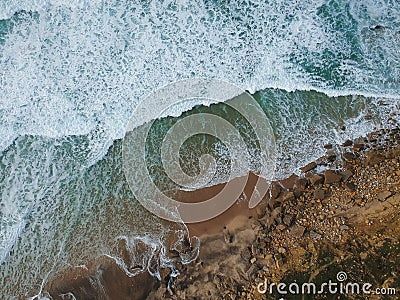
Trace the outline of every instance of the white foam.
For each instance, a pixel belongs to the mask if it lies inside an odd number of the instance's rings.
[[[91,149],[88,159],[90,165],[103,155],[114,139],[123,137],[126,124],[137,103],[154,89],[181,78],[198,77],[211,77],[229,81],[244,89],[254,91],[266,88],[282,88],[289,91],[312,89],[322,91],[331,96],[354,94],[398,98],[398,84],[381,84],[374,78],[370,85],[365,79],[379,77],[377,56],[385,50],[388,55],[389,74],[398,75],[399,47],[394,37],[388,45],[374,44],[361,36],[362,29],[370,26],[367,19],[384,20],[384,15],[377,16],[376,5],[370,1],[362,6],[350,4],[352,14],[355,18],[367,20],[359,28],[365,60],[359,65],[343,60],[337,70],[339,76],[344,76],[348,82],[343,86],[333,86],[312,73],[308,73],[290,58],[318,65],[319,56],[330,50],[338,60],[340,52],[347,53],[352,50],[344,38],[344,33],[333,29],[331,23],[319,13],[326,1],[303,1],[299,3],[274,2],[234,3],[226,4],[182,2],[175,5],[157,1],[141,5],[123,1],[108,2],[96,1],[46,1],[10,1],[2,3],[3,18],[10,17],[13,13],[22,9],[39,12],[36,17],[22,16],[5,39],[5,45],[0,48],[0,67],[2,71],[0,97],[1,115],[0,144],[5,148],[15,136],[26,134],[54,137],[91,134]],[[379,7],[385,7],[392,12],[398,9],[396,5],[382,3]],[[388,28],[383,42],[388,41],[395,28]],[[184,106],[169,114],[178,115],[189,107]],[[382,48],[369,50],[370,45]],[[157,110],[157,102],[151,109]]]
[[[97,0],[90,0],[92,1],[84,0],[76,0],[72,1],[64,0],[4,0],[0,2],[0,20],[8,19],[12,17],[14,14],[23,10],[33,12],[42,12],[49,8],[60,7],[74,9],[84,9],[88,7],[90,2],[99,1]]]

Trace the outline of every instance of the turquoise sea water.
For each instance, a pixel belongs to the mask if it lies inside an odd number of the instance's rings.
[[[167,238],[179,240],[186,231],[185,226],[171,228],[140,206],[128,186],[122,170],[121,143],[128,122],[137,104],[154,89],[179,79],[204,77],[224,80],[252,93],[264,111],[274,130],[277,146],[277,178],[290,174],[301,166],[323,154],[323,145],[357,137],[387,125],[389,116],[399,121],[400,79],[400,3],[396,1],[243,1],[203,1],[196,3],[184,1],[4,1],[0,2],[0,243],[0,298],[45,296],[41,288],[59,270],[70,265],[82,265],[102,253],[118,259],[117,243],[121,239],[145,241],[149,247],[147,253],[137,257],[144,269],[151,256],[164,246]],[[189,175],[198,172],[198,157],[205,152],[218,157],[219,166],[215,182],[226,180],[229,169],[223,167],[231,160],[223,145],[212,138],[197,135],[182,148],[182,167]],[[188,107],[177,105],[169,117],[156,122],[149,138],[149,165],[154,179],[167,189],[173,187],[162,172],[158,146],[168,129]],[[220,114],[228,109],[222,104],[215,104],[208,107],[198,106],[183,115],[205,112]],[[258,153],[249,133],[250,169],[257,170]],[[239,127],[246,137],[247,123],[234,114],[228,113],[224,117]],[[172,266],[174,262],[162,255],[161,264]],[[158,103],[149,104],[155,111]],[[151,266],[155,277],[157,267]]]

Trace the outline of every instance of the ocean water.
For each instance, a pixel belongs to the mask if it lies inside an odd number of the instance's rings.
[[[44,1],[18,1],[0,0],[0,254],[0,298],[5,299],[45,296],[44,285],[59,271],[68,266],[84,265],[96,256],[107,255],[113,257],[132,275],[136,272],[119,260],[118,243],[123,238],[132,246],[139,240],[149,246],[144,254],[135,253],[136,264],[156,275],[158,266],[151,265],[152,257],[159,256],[161,265],[173,267],[175,262],[166,255],[167,240],[182,241],[188,232],[183,224],[171,226],[144,209],[135,198],[125,178],[122,163],[122,142],[128,123],[140,101],[156,89],[173,82],[189,78],[211,78],[225,81],[252,93],[268,119],[275,134],[277,157],[276,178],[284,177],[324,153],[322,146],[326,143],[339,143],[389,125],[388,118],[399,121],[400,89],[400,2],[392,0],[354,1],[199,1]],[[148,141],[148,165],[154,180],[168,189],[177,188],[162,171],[158,145],[170,126],[185,116],[202,112],[220,114],[227,111],[225,103],[201,105],[206,103],[201,100],[174,106],[172,110],[158,112],[159,102],[148,102],[149,108],[159,113]],[[214,183],[226,180],[230,158],[223,144],[210,137],[196,136],[182,147],[182,169],[190,175],[199,172],[198,157],[205,153],[218,157]],[[259,152],[253,143],[248,141],[250,160],[248,170],[258,171]],[[247,123],[229,112],[225,118],[247,132]],[[181,258],[187,263],[196,253]]]

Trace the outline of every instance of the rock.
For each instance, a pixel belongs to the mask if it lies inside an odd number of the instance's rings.
[[[317,166],[318,165],[314,162],[312,162],[310,163],[305,166],[299,169],[304,173],[308,172],[316,168]]]
[[[313,230],[311,232],[310,230],[310,234],[309,232],[311,238],[316,239],[321,239],[322,237],[322,235]]]
[[[294,188],[297,189],[301,189],[303,191],[307,188],[308,184],[309,183],[307,178],[301,177],[303,178],[299,178],[296,182]]]
[[[359,206],[363,206],[364,204],[362,199],[361,198],[357,198],[356,200],[355,198],[355,204]]]
[[[398,147],[394,149],[388,153],[390,159],[391,158],[395,158],[400,156],[400,147]]]
[[[234,242],[235,238],[236,237],[227,230],[224,230],[223,233],[223,235],[225,243],[229,244]]]
[[[372,133],[368,133],[367,136],[368,140],[371,141],[378,141],[376,140],[380,137],[380,133],[376,132],[370,132]]]
[[[314,192],[314,199],[316,199],[317,201],[317,199],[321,200],[325,198],[325,191],[321,189],[316,189]]]
[[[320,184],[324,181],[324,177],[320,175],[316,174],[317,175],[313,175],[310,179],[311,186],[312,184],[313,186],[316,185]]]
[[[392,195],[392,192],[388,191],[381,191],[383,192],[379,192],[377,195],[378,200],[380,201],[384,201]]]
[[[256,264],[252,264],[248,270],[247,269],[247,273],[246,271],[249,281],[253,281],[257,273],[260,269],[259,268]]]
[[[356,159],[356,155],[350,152],[344,152],[342,156],[344,160],[349,161],[354,161]]]
[[[286,226],[282,224],[279,225],[275,228],[281,231],[285,230],[286,228]]]
[[[170,296],[174,296],[174,294],[172,290],[168,285],[167,287],[167,291],[169,295]]]
[[[293,189],[294,183],[298,180],[299,176],[295,174],[292,174],[291,176],[285,179],[279,181],[280,185],[284,188],[288,190],[289,190]]]
[[[346,182],[345,187],[348,191],[353,192],[357,189],[356,188],[355,184],[348,182]]]
[[[323,146],[325,149],[329,149],[328,150],[333,148],[333,145],[331,144],[326,144]]]
[[[352,145],[354,143],[350,140],[346,140],[342,145],[343,147],[347,147]]]
[[[275,219],[280,215],[282,211],[281,207],[278,207],[274,209],[271,213],[271,217],[274,219]]]
[[[281,202],[277,201],[277,199],[272,199],[268,201],[268,207],[272,210],[278,207],[279,207],[280,203]]]
[[[326,161],[329,162],[334,162],[336,160],[337,156],[335,152],[330,150],[331,151],[328,151],[326,156],[325,157]]]
[[[351,170],[347,169],[345,170],[341,173],[342,177],[342,180],[345,182],[350,178],[353,176],[353,172]]]
[[[264,221],[265,226],[269,228],[270,227],[275,224],[275,219],[271,217],[267,217]]]
[[[295,197],[298,197],[304,192],[308,185],[308,179],[303,177],[304,178],[299,178],[296,182],[294,186],[294,193]]]
[[[276,266],[276,263],[274,257],[273,259],[273,255],[269,254],[265,257],[267,267],[270,267],[271,268]]]
[[[342,176],[339,174],[331,170],[326,170],[324,173],[325,180],[324,183],[326,184],[330,184],[340,182],[342,180]]]
[[[291,225],[293,222],[295,218],[294,215],[290,214],[286,214],[288,215],[285,215],[283,219],[283,223],[288,226],[292,226]]]
[[[278,250],[278,252],[282,254],[286,253],[286,249],[282,247],[279,247]]]
[[[292,200],[296,197],[295,196],[293,192],[286,192],[277,199],[276,200],[282,203],[284,203],[288,201]]]
[[[292,227],[290,231],[290,234],[295,237],[301,237],[303,236],[306,229],[304,226],[298,225],[296,225]]]
[[[272,199],[274,199],[278,198],[280,194],[282,189],[280,185],[276,182],[274,182],[273,184],[272,182],[271,189],[271,193]]]
[[[342,231],[346,231],[350,229],[350,227],[346,225],[342,225],[338,228]]]
[[[354,144],[353,149],[354,151],[358,152],[364,149],[365,147],[365,145],[364,144],[360,144],[356,143],[358,144]]]
[[[372,27],[370,27],[370,30],[374,31],[386,29],[385,28],[383,25],[378,25],[380,24],[376,25]]]
[[[316,160],[317,165],[320,166],[326,166],[327,164],[326,160],[326,156],[323,156],[317,159]]]
[[[275,257],[276,267],[279,269],[282,265],[283,267],[283,259],[282,254],[278,253],[280,254],[276,254]]]
[[[250,259],[250,263],[253,264],[255,263],[257,259],[254,257]]]
[[[354,145],[357,144],[363,144],[367,142],[368,141],[367,139],[363,137],[359,137],[358,139],[357,137],[354,141]]]
[[[249,248],[248,250],[247,246],[241,253],[241,256],[244,261],[249,262],[251,258],[251,252]]]
[[[298,198],[304,193],[305,189],[295,188],[294,193],[293,191],[295,198]]]
[[[258,220],[259,219],[263,218],[266,214],[266,207],[262,206],[263,207],[257,207],[256,211],[257,215]]]

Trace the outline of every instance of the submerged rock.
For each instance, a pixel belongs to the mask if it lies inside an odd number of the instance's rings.
[[[350,152],[344,152],[342,156],[346,161],[353,161],[357,158],[355,154]]]
[[[343,147],[347,147],[352,145],[354,143],[350,140],[346,140],[342,145]]]
[[[306,173],[316,168],[317,166],[318,165],[314,162],[312,162],[310,163],[305,166],[299,169],[304,173]]]
[[[365,145],[363,144],[354,144],[353,149],[354,151],[358,152],[364,149],[365,147]]]

